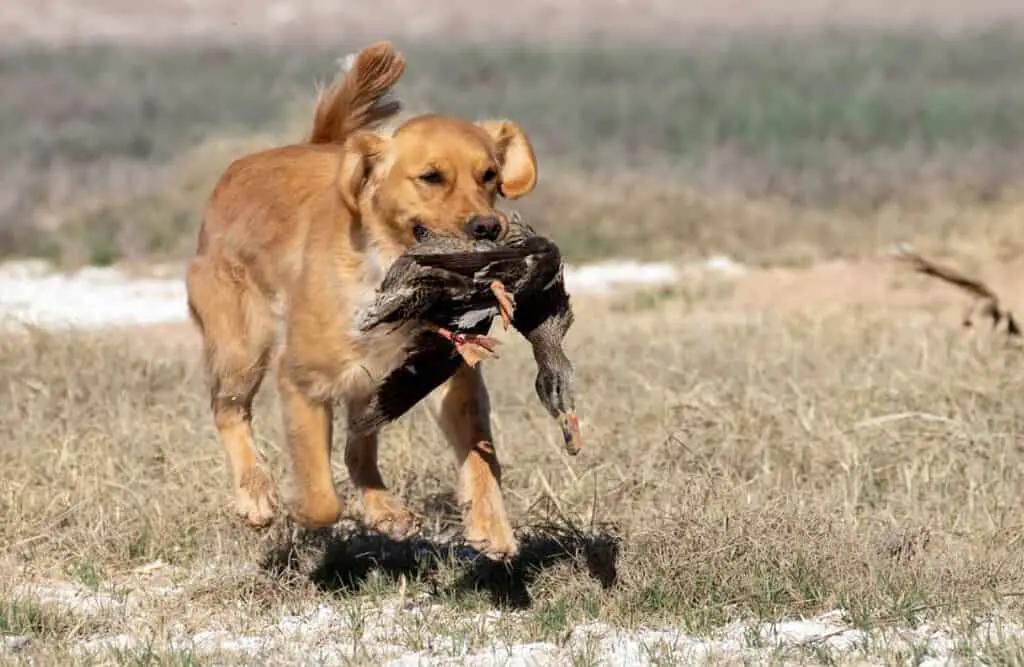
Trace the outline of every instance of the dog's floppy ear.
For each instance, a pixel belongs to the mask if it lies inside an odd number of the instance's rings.
[[[382,160],[387,150],[389,142],[389,138],[367,131],[353,133],[344,143],[344,154],[339,172],[338,185],[343,202],[354,214],[359,212],[359,196],[374,165]]]
[[[533,190],[537,181],[537,164],[533,149],[526,135],[518,125],[509,120],[491,120],[478,123],[495,143],[497,156],[501,164],[499,190],[504,199],[514,200],[524,196]]]

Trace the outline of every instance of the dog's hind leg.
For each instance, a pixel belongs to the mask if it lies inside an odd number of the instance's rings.
[[[253,400],[266,373],[275,338],[274,317],[267,300],[260,292],[242,265],[225,260],[217,261],[206,255],[195,258],[189,265],[186,280],[190,312],[203,337],[205,361],[208,373],[211,407],[218,436],[226,453],[232,473],[236,510],[251,527],[263,527],[271,523],[275,515],[276,500],[272,475],[255,447],[251,413]]]

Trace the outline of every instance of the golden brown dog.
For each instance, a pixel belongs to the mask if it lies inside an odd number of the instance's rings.
[[[514,123],[504,120],[475,123],[444,115],[422,115],[406,121],[390,136],[372,131],[378,123],[397,113],[399,105],[382,100],[405,70],[404,58],[390,43],[378,43],[360,52],[351,70],[319,97],[309,141],[247,155],[229,166],[216,185],[200,228],[197,253],[187,268],[189,310],[204,339],[214,420],[232,470],[237,510],[252,527],[271,523],[278,505],[272,477],[254,446],[251,413],[253,399],[270,365],[275,367],[291,459],[293,488],[286,502],[291,517],[307,527],[333,525],[343,512],[331,475],[332,405],[342,402],[351,415],[367,398],[373,379],[389,372],[409,342],[409,329],[359,336],[354,330],[355,313],[369,301],[391,262],[415,241],[418,226],[443,233],[498,239],[506,226],[494,209],[496,197],[518,199],[533,190],[537,176],[535,156],[525,133]],[[491,434],[488,394],[479,370],[464,365],[437,393],[437,419],[457,458],[466,538],[493,559],[510,558],[518,549],[502,502],[499,467]],[[352,483],[359,489],[367,524],[397,538],[416,529],[415,516],[386,488],[377,464],[378,437],[347,437],[344,458]]]

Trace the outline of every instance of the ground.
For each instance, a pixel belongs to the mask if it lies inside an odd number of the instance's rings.
[[[388,480],[428,523],[422,540],[395,544],[360,532],[351,519],[333,531],[301,536],[290,554],[282,551],[282,535],[249,533],[232,516],[226,475],[205,404],[195,333],[184,322],[59,333],[5,334],[0,351],[11,380],[4,389],[4,515],[4,633],[31,638],[21,654],[58,662],[74,656],[153,663],[246,661],[262,655],[295,664],[464,659],[496,665],[504,652],[529,664],[590,664],[628,654],[636,663],[673,664],[698,657],[815,662],[827,655],[842,663],[946,656],[1013,661],[1020,657],[1018,525],[1020,410],[1008,397],[1020,390],[1020,350],[1001,335],[959,328],[964,297],[888,261],[781,270],[686,268],[663,284],[594,295],[577,281],[577,323],[567,340],[580,377],[586,447],[575,459],[562,454],[558,431],[532,395],[532,361],[523,342],[509,336],[506,356],[488,364],[508,501],[525,550],[509,571],[479,560],[458,544],[458,519],[451,495],[455,472],[435,427],[421,408],[388,430],[381,456]],[[280,476],[284,463],[272,389],[267,389],[257,419],[262,445]],[[356,519],[359,509],[339,461],[336,476]],[[985,274],[998,289],[1013,274],[1008,270]]]
[[[1024,310],[1024,93],[1017,64],[1024,55],[1020,2],[864,2],[623,3],[434,3],[289,3],[210,3],[82,1],[5,3],[0,15],[0,281],[0,315],[37,322],[27,329],[7,319],[0,331],[0,564],[0,663],[64,664],[736,664],[1021,664],[1024,660],[1021,527],[1024,362],[1018,342],[984,324],[961,327],[967,295],[909,271],[886,254],[900,241],[984,279],[1016,311]],[[335,478],[349,502],[346,519],[331,531],[252,533],[235,519],[223,456],[209,416],[195,333],[185,320],[180,268],[193,248],[198,214],[220,169],[244,152],[303,136],[316,82],[332,75],[337,58],[379,37],[395,38],[410,58],[400,91],[412,113],[428,109],[517,120],[530,132],[542,165],[537,193],[512,206],[565,249],[577,318],[566,345],[577,368],[585,443],[571,458],[533,392],[533,361],[524,342],[509,333],[502,359],[486,363],[506,497],[524,552],[508,569],[480,560],[459,542],[454,463],[422,406],[387,430],[381,456],[386,480],[426,520],[423,536],[397,544],[358,528],[359,506],[338,456]],[[258,398],[257,437],[279,479],[286,471],[272,382]]]

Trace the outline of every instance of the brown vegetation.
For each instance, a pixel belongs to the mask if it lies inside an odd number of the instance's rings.
[[[1023,565],[1017,537],[1024,515],[1014,499],[1021,495],[1019,432],[1024,416],[1013,396],[1023,391],[1021,357],[988,335],[970,343],[956,326],[938,326],[956,307],[940,286],[925,282],[890,286],[890,296],[856,304],[837,291],[779,309],[788,291],[762,295],[758,306],[736,302],[714,283],[602,300],[577,299],[577,323],[566,340],[579,372],[579,405],[592,445],[570,460],[532,393],[533,361],[526,343],[509,336],[505,354],[488,368],[509,513],[524,546],[510,572],[481,570],[462,587],[465,565],[420,568],[407,560],[404,542],[375,542],[343,528],[331,538],[299,537],[299,561],[265,577],[217,575],[183,611],[156,605],[146,623],[158,628],[183,618],[202,624],[243,600],[255,619],[323,600],[323,585],[348,591],[331,603],[345,609],[398,590],[397,576],[454,610],[527,599],[534,610],[510,638],[556,638],[575,622],[595,618],[629,627],[667,623],[701,632],[734,617],[797,615],[844,607],[859,626],[913,622],[924,614],[969,615],[997,603],[1014,611]],[[0,361],[8,376],[0,396],[1,540],[9,546],[0,564],[2,582],[71,578],[114,583],[138,566],[158,558],[197,573],[212,563],[259,563],[271,545],[240,527],[225,507],[227,496],[195,346],[162,345],[160,336],[10,335],[0,339]],[[396,495],[425,518],[426,547],[443,551],[458,532],[458,506],[446,491],[457,474],[428,412],[423,405],[383,433],[381,466]],[[257,399],[260,445],[276,472],[285,462],[284,432],[272,408],[275,390],[269,386]],[[616,585],[606,588],[586,575],[588,554],[609,538],[615,542]],[[73,622],[55,637],[85,638],[98,629]],[[333,472],[343,496],[358,498],[338,461]],[[385,579],[365,578],[376,566]],[[106,631],[123,632],[116,618]],[[747,282],[772,283],[764,274]]]

